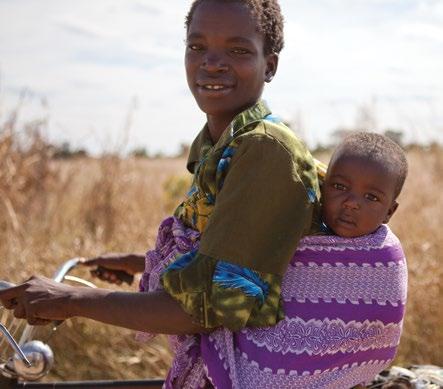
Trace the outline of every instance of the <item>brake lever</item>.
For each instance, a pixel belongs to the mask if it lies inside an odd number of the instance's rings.
[[[15,284],[2,280],[0,280],[0,290],[11,288],[17,285],[15,285]]]
[[[8,330],[4,325],[0,323],[0,330],[7,339],[9,344],[20,357],[23,362],[28,366],[26,367],[31,367],[32,365],[22,350]]]
[[[9,344],[20,357],[22,360],[27,366],[27,367],[31,367],[32,365],[31,363],[26,356],[9,331],[4,325],[0,323],[0,331],[6,338]],[[8,289],[17,285],[14,284],[6,281],[0,280],[0,290]]]

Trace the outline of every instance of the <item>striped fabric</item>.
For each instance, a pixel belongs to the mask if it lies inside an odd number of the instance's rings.
[[[360,383],[369,381],[392,361],[399,343],[406,299],[407,271],[405,259],[400,243],[387,226],[383,225],[373,234],[364,237],[349,239],[332,236],[311,236],[303,239],[286,272],[282,287],[282,295],[286,317],[275,326],[266,328],[247,328],[235,333],[221,328],[208,335],[173,337],[176,356],[165,386],[169,388],[194,388],[203,387],[255,389],[264,388],[335,388],[339,389],[350,388]]]

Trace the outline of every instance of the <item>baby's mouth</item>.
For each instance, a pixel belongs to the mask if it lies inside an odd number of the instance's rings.
[[[344,216],[339,216],[337,219],[337,221],[341,224],[343,224],[351,227],[355,227],[356,225],[356,221],[352,218]]]

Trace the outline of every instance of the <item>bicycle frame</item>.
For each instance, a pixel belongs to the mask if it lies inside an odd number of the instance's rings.
[[[162,388],[164,381],[156,379],[152,380],[128,380],[82,381],[41,383],[30,381],[26,378],[26,374],[20,374],[20,369],[13,369],[17,365],[26,372],[26,368],[36,367],[37,363],[41,363],[42,358],[38,359],[34,366],[32,359],[28,361],[27,357],[35,357],[35,353],[43,351],[43,363],[49,363],[52,367],[52,352],[49,347],[38,341],[38,350],[33,349],[27,352],[22,350],[31,343],[34,347],[36,339],[33,336],[35,332],[35,327],[28,324],[24,324],[24,320],[14,319],[8,321],[8,326],[15,331],[9,332],[7,327],[0,323],[0,331],[6,336],[3,340],[0,336],[0,341],[7,340],[16,354],[9,357],[8,362],[0,365],[0,389],[33,388],[39,388],[43,389],[56,388],[117,388],[126,389],[145,388],[158,389]],[[63,282],[67,280],[78,283],[82,285],[95,288],[94,284],[81,278],[69,275],[72,270],[77,267],[82,258],[73,258],[66,261],[56,272],[53,279],[58,282]],[[46,366],[38,377],[40,379],[49,372],[50,367]],[[23,328],[18,342],[15,341],[14,335]],[[54,327],[61,323],[55,322]],[[2,315],[0,315],[0,322],[2,319]],[[9,284],[4,281],[3,284]]]
[[[136,389],[140,388],[157,389],[162,388],[164,381],[159,379],[147,380],[119,380],[85,381],[55,382],[47,383],[31,382],[27,381],[12,371],[5,373],[4,366],[0,364],[0,389],[18,389],[22,388],[41,389],[74,388],[83,389],[91,389],[95,388],[106,389],[118,388],[123,389]],[[365,388],[370,389],[378,389],[386,383],[391,382],[396,378],[404,378],[411,382],[416,382],[420,381],[422,388],[432,388],[443,387],[443,373],[441,368],[434,366],[414,366],[409,369],[394,366],[384,375],[378,375],[374,381]],[[85,286],[96,287],[93,283],[69,274],[78,264],[82,258],[72,258],[64,263],[57,271],[53,278],[55,281],[60,282],[67,280],[79,283]],[[17,346],[20,350],[25,344],[33,339],[34,327],[25,323],[23,320],[14,319],[12,326],[10,322],[8,327],[18,329],[24,328],[22,332]],[[435,368],[435,373],[424,374],[414,373],[414,367],[418,373],[419,369],[431,370],[431,368]],[[15,356],[23,361],[24,359],[20,354],[19,350],[15,349],[16,353]],[[0,338],[0,347],[5,339]],[[0,313],[0,324],[3,319]],[[11,345],[14,341],[9,340]],[[60,323],[53,323],[56,325]]]
[[[131,389],[143,388],[156,389],[161,389],[163,385],[164,381],[162,380],[116,381],[79,381],[63,382],[41,383],[18,382],[17,380],[9,379],[0,377],[0,388],[5,389],[36,388],[42,389],[65,388],[81,388],[90,389],[97,388],[106,389],[110,388]]]

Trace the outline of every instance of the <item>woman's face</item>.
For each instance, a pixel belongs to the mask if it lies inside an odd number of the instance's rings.
[[[258,32],[256,22],[246,5],[237,2],[229,3],[224,3],[217,1],[208,1],[200,4],[193,14],[191,23],[187,32],[185,63],[188,85],[202,111],[211,116],[231,119],[240,112],[256,103],[261,96],[265,82],[271,80],[277,68],[278,57],[274,54],[264,55],[264,39],[262,34]]]

